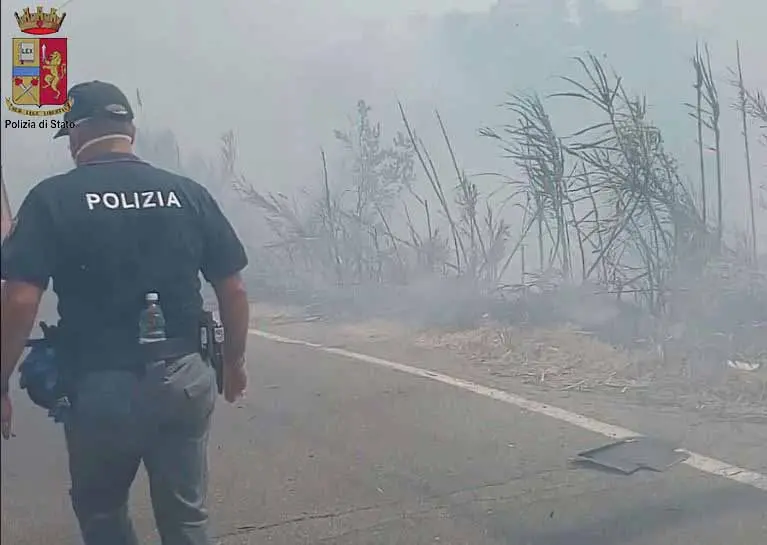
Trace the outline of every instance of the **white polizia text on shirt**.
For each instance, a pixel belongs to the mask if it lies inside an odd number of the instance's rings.
[[[165,192],[159,191],[145,191],[141,192],[115,192],[93,193],[85,193],[85,200],[89,210],[93,210],[97,208],[102,208],[117,210],[159,208],[182,208],[181,202],[174,191]]]

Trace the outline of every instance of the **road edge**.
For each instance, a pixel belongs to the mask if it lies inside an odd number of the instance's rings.
[[[627,428],[613,425],[552,405],[535,401],[498,389],[481,385],[477,383],[409,365],[365,354],[274,334],[266,331],[250,328],[248,334],[278,343],[302,346],[349,359],[383,367],[449,385],[535,413],[540,414],[613,439],[622,439],[644,435]],[[683,463],[701,472],[720,477],[767,492],[767,475],[736,466],[723,461],[684,449],[690,455]]]

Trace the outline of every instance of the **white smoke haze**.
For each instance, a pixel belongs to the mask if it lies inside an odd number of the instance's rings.
[[[630,93],[647,93],[649,119],[663,131],[665,148],[678,159],[681,176],[695,193],[698,176],[696,126],[683,103],[695,101],[691,61],[697,39],[711,46],[713,71],[722,94],[723,172],[726,183],[725,212],[729,237],[736,239],[748,226],[744,160],[737,113],[729,106],[735,98],[728,69],[735,66],[735,41],[740,40],[747,87],[766,89],[767,3],[761,0],[409,0],[228,0],[209,2],[135,0],[129,3],[70,0],[62,10],[68,14],[61,33],[69,38],[69,83],[98,79],[115,82],[136,102],[138,89],[143,105],[137,123],[140,129],[171,130],[178,142],[188,174],[215,188],[249,246],[256,248],[273,238],[260,210],[240,201],[205,164],[218,161],[222,135],[231,129],[237,137],[237,168],[260,193],[279,192],[301,201],[304,187],[314,199],[322,193],[321,147],[327,154],[330,183],[338,191],[349,181],[348,158],[333,131],[349,129],[360,98],[372,107],[371,118],[382,123],[385,143],[403,128],[396,101],[401,101],[415,130],[429,150],[449,192],[457,182],[434,112],[439,110],[461,166],[485,196],[497,188],[500,180],[477,174],[492,172],[518,177],[519,173],[494,142],[479,135],[479,129],[514,122],[512,114],[498,107],[511,92],[537,91],[544,95],[565,88],[558,75],[583,76],[571,58],[591,50],[606,67],[617,70]],[[3,129],[1,164],[13,207],[40,178],[70,167],[65,142],[50,140],[52,130]],[[586,124],[590,116],[572,100],[547,103],[556,131],[563,136]],[[754,184],[765,184],[766,149],[757,142],[758,127],[751,125]],[[26,2],[3,0],[3,44],[18,34],[13,13],[30,6]],[[511,227],[511,241],[517,240],[523,219],[519,208],[507,207],[504,218]],[[10,54],[2,56],[2,95],[10,96]],[[757,208],[762,253],[767,247],[767,211]],[[415,164],[415,188],[426,195],[431,191],[419,164]],[[710,200],[713,193],[713,152],[706,151]],[[395,230],[406,229],[402,210],[392,214]],[[60,6],[62,2],[37,2],[47,8]],[[516,275],[520,266],[516,259],[510,269]],[[14,116],[3,109],[3,121]]]
[[[187,154],[207,153],[218,145],[219,135],[234,128],[242,146],[242,169],[264,184],[295,187],[314,174],[316,150],[353,109],[357,99],[364,98],[385,117],[391,117],[395,96],[401,97],[415,116],[439,107],[467,112],[459,127],[446,116],[455,138],[470,139],[478,126],[493,120],[472,113],[474,82],[463,80],[451,57],[433,38],[437,19],[451,13],[482,14],[496,3],[488,0],[328,0],[256,1],[240,0],[200,3],[136,0],[128,5],[90,0],[70,0],[63,10],[68,13],[62,32],[70,38],[70,83],[95,78],[114,81],[131,94],[140,88],[150,125],[172,128]],[[718,69],[731,65],[735,38],[743,41],[744,59],[751,82],[757,87],[767,79],[761,59],[767,45],[757,22],[764,3],[757,0],[726,2],[714,0],[672,0],[685,15],[696,18],[711,41]],[[63,143],[50,143],[43,133],[9,132],[3,142],[3,158],[31,152],[37,157],[66,156]],[[503,0],[499,3],[522,12],[560,10],[565,19],[567,3],[582,11],[587,2]],[[514,65],[496,68],[508,74],[491,93],[497,102],[516,87],[541,87],[542,81],[514,81]],[[12,13],[30,6],[24,2],[9,0],[3,2],[2,32],[5,41],[18,34]],[[16,181],[14,161],[4,160],[13,200],[18,201],[34,180]],[[613,0],[606,3],[617,9],[629,9],[641,3]],[[689,48],[668,53],[672,57],[690,57]],[[9,95],[9,77],[2,78],[3,97]],[[3,74],[9,74],[9,57],[2,57]],[[599,49],[612,55],[610,44],[604,42]],[[42,1],[45,8],[59,6],[61,2]],[[632,80],[631,84],[640,89],[648,82]],[[476,64],[483,63],[483,52],[477,51]],[[630,72],[632,67],[616,65],[621,72]],[[664,59],[646,58],[648,66]],[[464,161],[474,163],[472,156],[462,153]],[[712,17],[725,9],[729,17]],[[494,105],[483,100],[485,110]],[[563,59],[574,51],[562,51]],[[478,171],[488,167],[477,163]]]

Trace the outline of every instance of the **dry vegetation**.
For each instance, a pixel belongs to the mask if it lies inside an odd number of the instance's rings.
[[[599,382],[621,390],[664,375],[695,382],[691,369],[728,369],[725,362],[737,359],[761,363],[762,370],[730,389],[751,403],[764,404],[767,359],[767,278],[759,269],[760,252],[756,217],[767,208],[758,180],[764,173],[752,171],[751,145],[767,144],[767,106],[763,92],[746,87],[739,52],[731,83],[739,96],[734,106],[742,126],[744,158],[748,167],[749,216],[743,226],[724,217],[725,188],[721,121],[726,112],[707,48],[697,49],[691,63],[696,100],[686,105],[696,125],[699,159],[696,182],[690,184],[665,146],[662,130],[649,119],[646,97],[629,94],[620,76],[604,67],[594,55],[576,59],[579,75],[561,78],[562,91],[551,96],[511,95],[503,108],[512,122],[480,131],[508,157],[511,172],[489,189],[463,171],[442,117],[435,115],[451,164],[438,165],[410,122],[403,104],[398,104],[403,126],[388,140],[368,105],[360,100],[352,126],[334,133],[345,151],[346,167],[331,176],[325,151],[320,154],[322,178],[299,197],[259,191],[236,169],[237,144],[231,132],[222,139],[220,176],[231,182],[242,199],[260,210],[274,238],[253,260],[252,289],[261,299],[310,305],[314,314],[333,314],[353,307],[358,313],[406,317],[431,304],[457,319],[445,324],[467,330],[490,318],[502,327],[433,337],[431,342],[499,362],[500,372],[529,373],[532,380],[558,381],[559,388],[588,388]],[[559,134],[547,108],[551,101],[568,101],[581,111],[591,110],[593,123],[571,134]],[[529,366],[531,353],[547,353],[543,369]],[[714,156],[714,169],[707,168],[706,157]],[[617,347],[598,346],[597,337]],[[424,300],[424,282],[433,288]],[[435,325],[425,318],[420,325]]]
[[[619,76],[608,72],[593,55],[579,60],[581,78],[562,77],[569,89],[546,98],[513,95],[505,105],[516,121],[499,128],[484,128],[481,133],[496,141],[513,164],[514,178],[507,178],[503,195],[495,188],[484,192],[461,168],[440,115],[435,115],[454,169],[454,180],[444,181],[428,149],[410,124],[403,105],[399,105],[404,128],[387,144],[380,124],[371,120],[371,109],[363,100],[358,103],[356,120],[351,129],[334,134],[348,151],[348,170],[330,181],[324,151],[321,156],[324,176],[314,194],[299,201],[280,193],[260,193],[240,175],[233,182],[243,197],[263,212],[276,238],[270,249],[286,261],[290,274],[318,276],[334,285],[403,284],[427,274],[461,277],[485,291],[508,287],[508,271],[523,247],[535,247],[538,261],[532,271],[526,262],[522,278],[553,274],[568,282],[593,282],[618,296],[629,294],[652,313],[661,316],[667,309],[670,286],[677,271],[697,272],[713,259],[746,260],[755,267],[758,259],[755,219],[759,196],[749,173],[753,210],[749,216],[747,255],[740,256],[725,237],[721,164],[720,98],[707,56],[697,52],[693,62],[699,101],[690,110],[698,125],[700,155],[712,150],[716,156],[714,218],[707,217],[711,204],[706,187],[711,179],[701,161],[699,191],[695,191],[684,182],[675,159],[666,151],[661,131],[648,117],[645,97],[628,95]],[[548,100],[578,101],[595,112],[595,123],[570,135],[559,136],[545,106]],[[761,120],[765,110],[763,93],[746,89],[738,63],[738,111],[743,115],[747,162],[750,120]],[[516,207],[524,220],[512,230],[504,212]],[[224,162],[232,162],[234,140],[229,136],[224,139]],[[427,194],[419,194],[414,183],[419,176],[426,181]],[[399,215],[404,217],[406,229],[394,229]],[[713,145],[706,145],[708,131]]]
[[[487,326],[471,331],[419,335],[415,342],[422,346],[450,350],[464,355],[496,382],[511,380],[553,390],[618,394],[626,399],[714,412],[724,416],[767,417],[767,374],[764,369],[752,373],[730,374],[715,377],[686,367],[670,367],[662,364],[662,359],[651,353],[621,350],[598,340],[589,332],[568,327],[526,328]]]

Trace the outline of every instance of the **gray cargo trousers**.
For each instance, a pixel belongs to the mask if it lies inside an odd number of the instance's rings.
[[[139,545],[128,511],[129,490],[143,460],[149,479],[151,499],[157,528],[163,545],[210,545],[208,533],[208,514],[205,506],[207,489],[207,447],[211,418],[217,393],[214,370],[198,355],[189,355],[175,361],[150,364],[142,375],[124,371],[101,371],[84,374],[76,383],[73,407],[65,425],[71,483],[71,499],[85,545]]]

